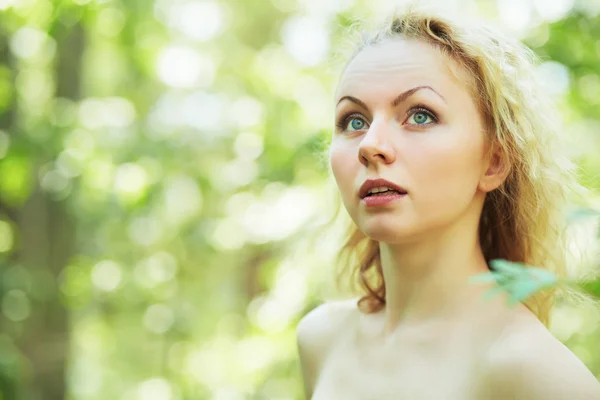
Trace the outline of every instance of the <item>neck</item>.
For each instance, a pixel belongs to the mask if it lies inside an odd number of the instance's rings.
[[[468,276],[489,271],[477,237],[477,229],[464,224],[451,227],[435,237],[418,243],[402,244],[394,244],[380,243],[380,254],[386,289],[386,297],[384,334],[390,334],[400,326],[429,321],[450,319],[467,306],[472,303],[476,296],[481,296],[490,285],[474,285],[468,283]]]

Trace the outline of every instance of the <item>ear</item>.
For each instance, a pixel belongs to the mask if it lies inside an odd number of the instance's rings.
[[[501,148],[495,144],[494,144],[485,159],[484,172],[479,181],[478,189],[484,192],[490,192],[500,187],[507,177],[510,171],[510,167],[507,158]]]

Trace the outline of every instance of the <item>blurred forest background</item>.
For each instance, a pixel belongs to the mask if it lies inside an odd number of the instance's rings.
[[[346,28],[358,19],[379,18],[398,2],[376,0],[0,0],[0,399],[163,400],[202,399],[302,399],[303,393],[296,351],[295,325],[308,310],[334,295],[331,261],[337,244],[334,240],[319,240],[314,252],[306,245],[316,221],[328,218],[331,188],[320,154],[333,128],[333,92],[339,66],[334,55],[345,43]],[[521,39],[542,57],[541,71],[566,121],[572,154],[583,170],[582,181],[590,190],[587,206],[600,207],[600,0],[464,0],[439,2],[485,16]],[[600,312],[594,308],[564,304],[556,309],[552,332],[572,350],[600,378]],[[575,259],[597,268],[597,220],[584,213],[573,229]]]

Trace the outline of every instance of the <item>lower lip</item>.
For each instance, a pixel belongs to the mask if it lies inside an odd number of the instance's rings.
[[[399,200],[406,196],[405,194],[392,193],[394,194],[389,194],[372,196],[364,197],[361,201],[368,207],[374,207],[386,205],[392,202]]]

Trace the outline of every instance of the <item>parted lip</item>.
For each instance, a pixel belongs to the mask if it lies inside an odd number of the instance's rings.
[[[380,179],[367,179],[361,186],[359,190],[359,196],[362,200],[369,192],[372,188],[379,187],[383,187],[383,186],[391,188],[405,195],[407,192],[405,189],[398,185],[384,179],[378,178]]]

